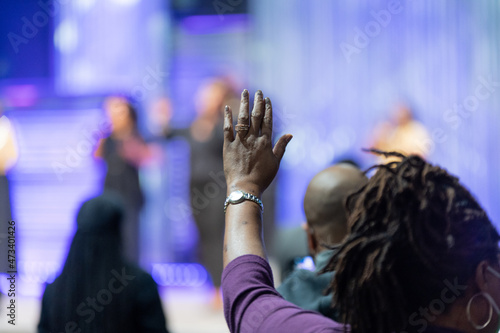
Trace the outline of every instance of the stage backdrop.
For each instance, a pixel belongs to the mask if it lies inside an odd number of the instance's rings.
[[[497,0],[467,1],[422,0],[402,1],[253,0],[248,2],[249,15],[242,14],[242,1],[227,1],[236,7],[214,8],[212,15],[194,15],[171,22],[166,1],[83,1],[65,2],[54,19],[53,76],[48,84],[39,84],[20,73],[9,72],[9,64],[21,61],[38,42],[36,38],[16,55],[10,51],[7,61],[0,56],[0,73],[16,79],[23,78],[22,83],[2,82],[0,96],[6,98],[6,110],[18,132],[21,158],[11,174],[14,219],[20,224],[18,237],[20,288],[23,294],[40,295],[44,282],[51,282],[62,265],[74,227],[74,215],[81,201],[98,190],[103,171],[92,158],[89,143],[96,143],[90,132],[101,131],[102,112],[100,103],[82,106],[78,99],[120,91],[133,96],[146,108],[149,101],[166,92],[172,97],[175,112],[173,123],[179,127],[187,126],[194,117],[193,96],[198,85],[206,78],[228,72],[241,79],[242,87],[261,90],[273,100],[277,132],[294,134],[280,172],[277,223],[283,226],[298,225],[303,219],[302,200],[307,184],[314,174],[336,160],[355,157],[364,167],[375,161],[360,151],[369,145],[375,125],[388,118],[393,106],[402,99],[411,103],[418,119],[428,128],[431,139],[421,144],[431,150],[430,159],[457,174],[479,199],[498,226],[500,208],[496,201],[500,194],[499,124],[500,86],[499,58],[500,4]],[[201,266],[170,263],[181,260],[188,263],[196,240],[193,224],[177,211],[188,205],[188,151],[185,142],[162,143],[168,157],[143,172],[143,182],[149,202],[144,214],[142,237],[148,267],[160,285],[196,286],[207,280]],[[48,98],[54,102],[49,106],[38,105],[37,96],[53,87],[56,95]],[[44,11],[37,7],[28,12],[31,17]],[[21,25],[23,14],[17,13],[14,21]],[[35,71],[43,79],[49,72]],[[12,31],[22,31],[21,26],[13,26]],[[73,102],[65,106],[63,96]],[[0,283],[0,289],[5,291],[6,283]],[[42,28],[52,31],[51,23]]]
[[[497,145],[500,140],[500,74],[499,70],[500,16],[500,1],[313,1],[285,0],[273,1],[257,0],[250,3],[255,19],[252,52],[254,58],[252,83],[273,98],[282,131],[295,135],[286,153],[280,185],[282,190],[280,219],[285,225],[298,223],[297,219],[302,213],[302,199],[307,183],[314,174],[334,160],[352,156],[360,158],[365,166],[375,160],[359,151],[363,147],[367,147],[375,124],[389,117],[391,109],[398,100],[404,99],[412,104],[417,117],[428,129],[432,140],[421,143],[431,149],[430,160],[442,165],[461,178],[487,209],[492,219],[499,225],[500,213],[498,202],[500,195],[500,150]]]

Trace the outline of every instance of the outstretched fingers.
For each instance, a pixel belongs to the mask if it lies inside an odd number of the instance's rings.
[[[236,126],[236,132],[240,139],[244,139],[248,133],[250,127],[249,126],[249,95],[248,90],[244,89],[241,95],[240,109],[239,111],[238,118],[238,122]]]
[[[259,136],[261,129],[262,120],[264,116],[264,104],[263,95],[261,90],[258,90],[255,95],[253,108],[251,116],[251,123],[250,134],[255,136]]]
[[[273,128],[273,113],[271,100],[267,96],[265,99],[265,109],[264,116],[262,120],[262,135],[268,137],[268,140],[272,140]],[[278,140],[273,149],[273,153],[277,158],[280,163],[284,155],[287,146],[293,137],[293,136],[289,134],[285,134]]]
[[[234,141],[233,119],[232,112],[232,111],[230,107],[226,105],[225,107],[224,118],[224,138],[226,143],[229,143]]]
[[[281,158],[282,159],[286,149],[286,147],[293,137],[291,134],[285,134],[278,140],[273,149],[273,154],[277,157],[279,162],[281,162]]]
[[[273,116],[271,100],[267,97],[265,99],[265,109],[264,116],[262,122],[262,134],[263,136],[267,136],[270,140],[272,139],[273,123]]]

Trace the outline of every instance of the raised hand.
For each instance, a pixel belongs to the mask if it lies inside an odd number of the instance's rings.
[[[283,135],[273,148],[272,144],[273,118],[271,102],[269,98],[264,98],[260,90],[256,91],[252,113],[249,112],[249,92],[245,89],[242,93],[237,125],[235,126],[236,132],[234,132],[232,110],[226,105],[224,124],[224,147],[223,152],[224,170],[229,193],[234,190],[242,189],[258,196],[268,187],[276,175],[287,145],[293,137],[289,134]]]

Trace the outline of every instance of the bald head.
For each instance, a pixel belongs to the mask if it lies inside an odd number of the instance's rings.
[[[345,200],[349,194],[357,190],[367,182],[367,177],[357,168],[349,164],[342,163],[328,168],[318,173],[311,181],[308,186],[304,199],[304,209],[309,229],[313,232],[315,239],[321,244],[333,245],[340,242],[347,233],[347,221],[345,208],[344,206]]]

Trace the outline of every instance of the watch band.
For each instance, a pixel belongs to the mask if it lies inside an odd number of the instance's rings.
[[[264,207],[262,201],[256,196],[246,192],[239,190],[235,191],[233,191],[226,199],[224,205],[224,213],[226,213],[227,208],[229,204],[237,204],[242,202],[246,200],[252,201],[259,205],[259,208],[260,206],[262,212],[264,211]]]

